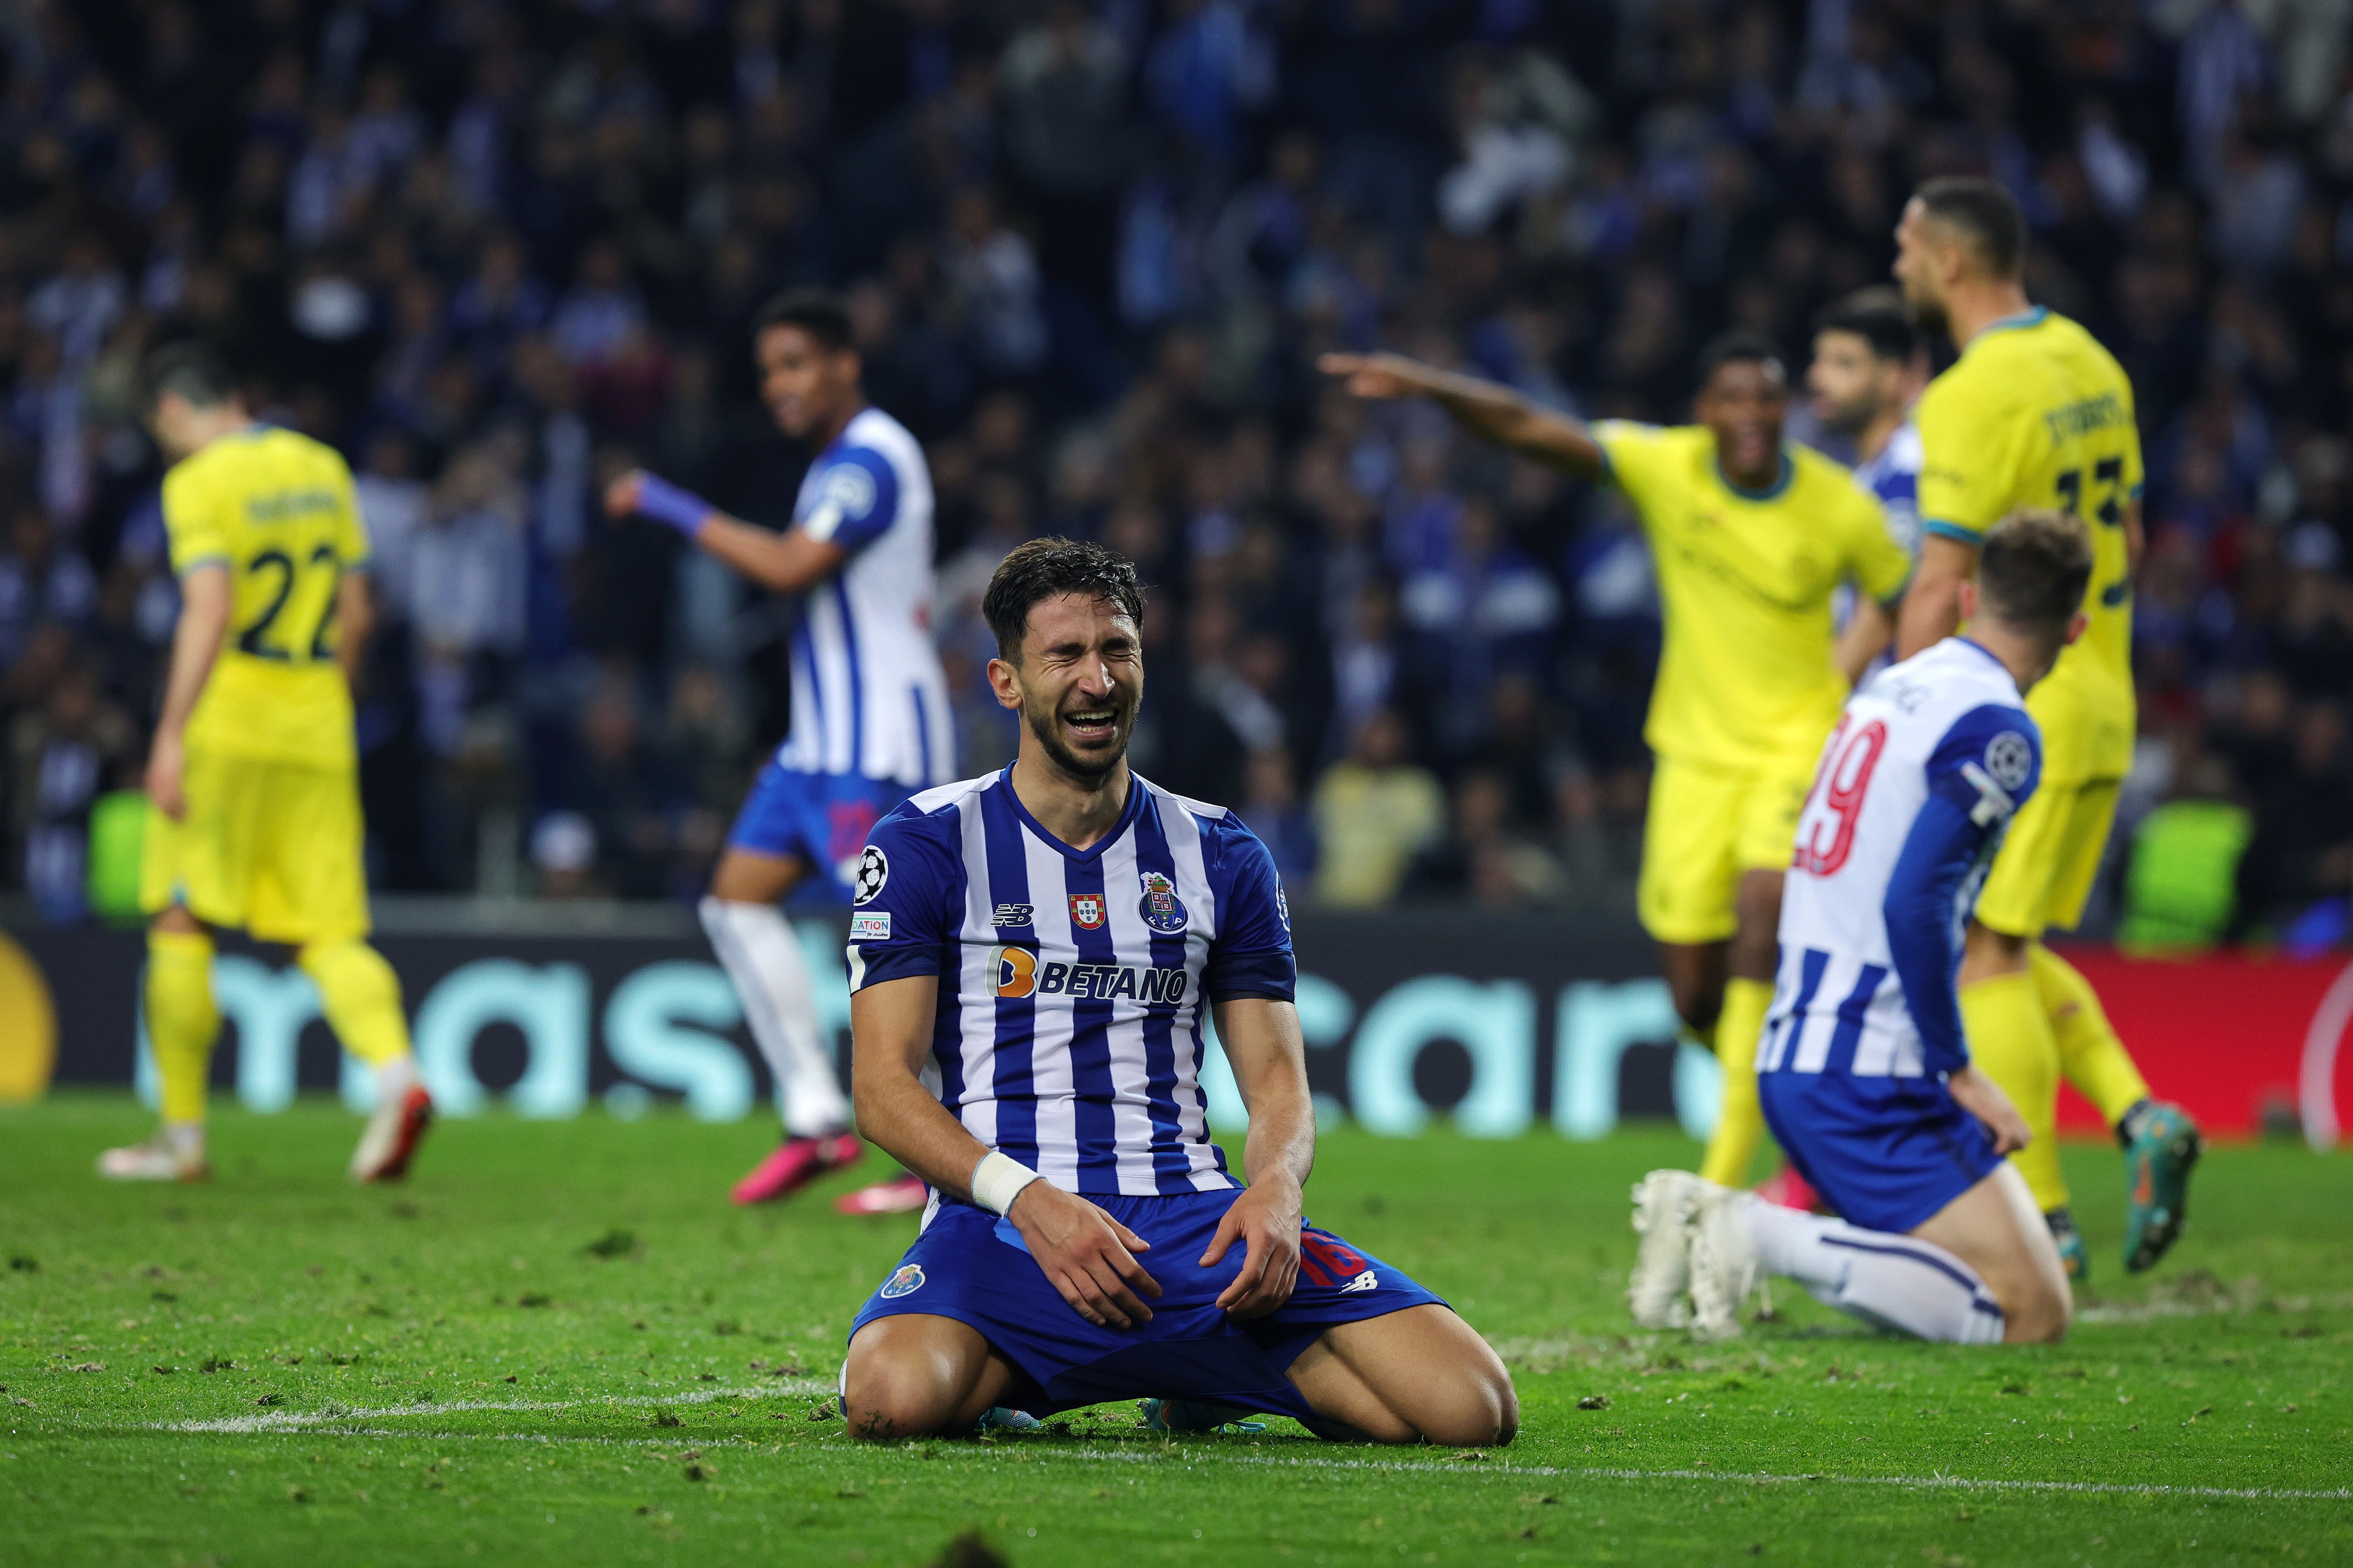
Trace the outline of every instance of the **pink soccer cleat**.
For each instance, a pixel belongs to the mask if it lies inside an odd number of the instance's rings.
[[[363,1185],[402,1180],[432,1121],[433,1108],[429,1093],[419,1084],[410,1083],[385,1098],[373,1115],[349,1166],[349,1179]]]
[[[734,1186],[730,1196],[737,1205],[748,1205],[785,1199],[829,1172],[848,1168],[861,1156],[863,1145],[855,1134],[846,1131],[818,1137],[789,1137]]]
[[[837,1197],[833,1205],[838,1212],[847,1215],[890,1215],[920,1212],[929,1202],[928,1187],[922,1178],[908,1173]]]
[[[1794,1166],[1785,1163],[1778,1172],[1757,1189],[1757,1195],[1767,1202],[1800,1212],[1816,1212],[1822,1206],[1820,1194]]]

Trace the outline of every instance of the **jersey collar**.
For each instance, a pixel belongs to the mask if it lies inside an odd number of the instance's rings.
[[[1777,499],[1788,490],[1794,479],[1795,466],[1785,445],[1780,453],[1780,466],[1778,475],[1770,486],[1761,489],[1751,489],[1741,486],[1732,480],[1724,470],[1719,453],[1714,459],[1715,471],[1720,482],[1736,496],[1751,502],[1764,502]]]
[[[2046,306],[2031,306],[2027,310],[1997,320],[1981,330],[1978,335],[1979,339],[2001,331],[2028,329],[2039,325],[2049,317],[2050,311]]]
[[[2015,686],[2015,678],[2010,675],[2007,666],[1982,645],[1966,635],[1956,634],[1951,640],[1984,658],[1997,668],[2006,679]]]
[[[1131,765],[1129,792],[1121,815],[1114,826],[1092,846],[1085,849],[1074,848],[1039,823],[1024,805],[1010,781],[1011,764],[1008,764],[998,774],[1008,800],[1018,821],[1030,832],[1070,860],[1082,863],[1096,859],[1126,834],[1139,815],[1148,787]]]

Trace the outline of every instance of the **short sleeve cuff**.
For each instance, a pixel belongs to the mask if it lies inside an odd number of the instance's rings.
[[[1259,952],[1214,955],[1204,975],[1204,992],[1213,1004],[1251,996],[1285,1002],[1295,1000],[1296,962],[1288,948]]]
[[[1931,519],[1924,521],[1922,530],[1925,533],[1945,538],[1976,547],[1982,543],[1984,531],[1949,520]]]
[[[919,976],[936,976],[944,973],[938,950],[927,947],[868,947],[851,943],[849,951],[852,993],[884,982]]]
[[[190,557],[175,565],[175,575],[184,578],[195,572],[208,567],[216,567],[226,570],[232,564],[229,556],[223,552],[206,552]]]

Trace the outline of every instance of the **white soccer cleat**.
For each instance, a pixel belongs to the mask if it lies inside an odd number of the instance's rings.
[[[1702,1182],[1703,1192],[1690,1210],[1686,1223],[1693,1314],[1691,1327],[1695,1339],[1713,1341],[1736,1337],[1744,1331],[1738,1313],[1760,1279],[1759,1258],[1743,1210],[1752,1194]]]
[[[1632,1188],[1632,1226],[1641,1238],[1636,1264],[1630,1279],[1629,1302],[1637,1326],[1651,1330],[1683,1327],[1690,1319],[1685,1295],[1690,1280],[1688,1218],[1708,1184],[1694,1173],[1673,1169],[1651,1172]]]
[[[432,1101],[417,1079],[413,1057],[402,1057],[385,1064],[377,1073],[377,1103],[351,1161],[348,1173],[352,1181],[362,1184],[399,1180],[404,1174],[432,1119]]]
[[[144,1142],[105,1150],[97,1160],[98,1173],[111,1180],[132,1182],[195,1182],[209,1178],[211,1172],[200,1150],[188,1158],[177,1153],[164,1135],[159,1134]]]

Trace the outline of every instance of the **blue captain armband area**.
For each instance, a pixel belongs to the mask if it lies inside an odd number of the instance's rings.
[[[814,502],[797,525],[810,537],[853,554],[888,530],[898,518],[900,489],[896,470],[881,453],[866,447],[851,447],[831,454],[816,483]]]

